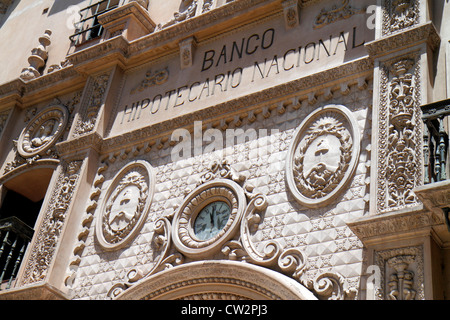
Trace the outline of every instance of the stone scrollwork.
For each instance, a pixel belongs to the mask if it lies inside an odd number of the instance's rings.
[[[356,168],[360,150],[360,133],[356,121],[349,110],[342,106],[330,105],[321,108],[306,118],[296,131],[288,153],[286,168],[286,175],[289,188],[297,201],[305,206],[312,207],[328,204],[345,185]]]
[[[164,270],[178,266],[186,262],[215,258],[221,255],[230,260],[253,264],[274,269],[294,279],[299,283],[311,290],[321,299],[348,299],[354,296],[355,291],[346,287],[345,280],[341,275],[330,272],[320,275],[314,280],[307,279],[305,272],[307,268],[307,258],[303,252],[297,248],[284,249],[275,239],[266,243],[262,249],[256,247],[252,239],[253,235],[263,218],[263,213],[268,206],[268,200],[264,194],[254,192],[253,186],[246,182],[246,178],[231,168],[227,161],[211,163],[210,170],[201,177],[196,187],[187,194],[182,204],[171,213],[158,219],[155,224],[153,242],[158,252],[158,258],[149,272],[143,275],[137,268],[130,269],[125,280],[112,286],[108,293],[108,298],[119,298],[125,290],[144,282],[150,277]],[[231,211],[227,223],[220,232],[208,239],[202,240],[198,239],[193,229],[195,218],[206,205],[218,198],[230,202]]]
[[[315,19],[313,27],[314,29],[321,28],[327,25],[340,20],[347,19],[356,14],[360,14],[365,13],[365,8],[358,9],[353,7],[349,4],[349,0],[341,0],[342,4],[338,8],[335,4],[330,10],[323,8]]]
[[[98,217],[96,228],[96,236],[99,243],[105,250],[116,250],[121,248],[129,242],[140,229],[145,221],[152,200],[154,179],[151,166],[147,162],[141,161],[134,161],[125,166],[115,177],[106,194],[101,209],[101,213]]]
[[[69,115],[67,108],[61,105],[53,105],[43,110],[32,119],[22,132],[17,142],[17,150],[21,157],[28,158],[38,155],[44,155],[54,144],[61,136],[64,132],[68,121]]]

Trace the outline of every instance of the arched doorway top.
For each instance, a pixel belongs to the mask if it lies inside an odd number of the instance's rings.
[[[188,299],[226,299],[275,300],[314,300],[318,299],[308,289],[293,279],[273,270],[247,263],[232,261],[200,261],[186,264],[163,271],[143,280],[120,294],[116,299],[121,300],[165,300]]]

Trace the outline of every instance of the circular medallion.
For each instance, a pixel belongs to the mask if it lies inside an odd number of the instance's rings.
[[[188,195],[174,217],[172,227],[172,232],[174,244],[178,250],[187,256],[195,258],[202,258],[212,254],[221,248],[225,242],[231,239],[239,227],[240,223],[246,204],[246,200],[245,195],[241,187],[236,183],[230,180],[223,179],[219,179],[204,184],[193,191]]]
[[[294,134],[293,140],[288,152],[286,167],[286,172],[288,187],[298,202],[308,207],[315,207],[328,204],[342,189],[356,169],[360,148],[360,135],[357,123],[350,111],[342,105],[328,105],[314,112],[304,120]]]
[[[19,154],[23,157],[32,157],[38,155],[43,155],[60,138],[64,131],[68,120],[68,111],[64,106],[58,105],[54,105],[43,110],[35,116],[23,130],[18,140],[17,146]]]
[[[146,161],[135,161],[128,164],[117,173],[110,186],[102,203],[101,210],[101,214],[98,215],[96,227],[96,233],[97,239],[101,246],[106,250],[116,250],[124,246],[135,237],[146,220],[153,195],[153,189],[154,179],[151,166]]]

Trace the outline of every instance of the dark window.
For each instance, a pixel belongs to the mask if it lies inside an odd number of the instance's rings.
[[[86,42],[96,38],[100,37],[103,31],[103,27],[99,24],[98,20],[98,16],[106,12],[118,7],[120,0],[113,0],[93,1],[91,0],[88,6],[80,10],[80,20],[77,24],[76,28],[76,32],[70,37],[70,39],[74,45],[79,45]]]

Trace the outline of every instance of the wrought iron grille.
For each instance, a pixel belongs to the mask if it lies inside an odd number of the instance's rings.
[[[18,270],[22,261],[25,250],[33,235],[34,230],[15,216],[0,220],[0,291],[4,289],[9,289],[17,275]]]
[[[449,142],[448,128],[446,128],[445,122],[450,114],[450,99],[448,99],[421,106],[423,114],[422,117],[424,124],[423,136],[424,170],[424,183],[426,184],[446,180],[448,176],[447,167],[448,148]]]
[[[103,27],[99,24],[98,20],[98,16],[115,8],[119,7],[119,0],[108,0],[96,1],[93,5],[91,0],[88,6],[84,8],[79,11],[80,17],[80,21],[76,25],[76,32],[72,35],[70,37],[71,42],[75,45],[79,45],[91,40],[95,39],[100,37],[103,31]]]

